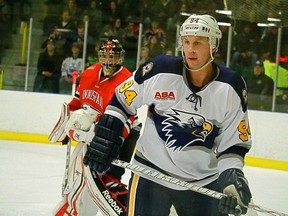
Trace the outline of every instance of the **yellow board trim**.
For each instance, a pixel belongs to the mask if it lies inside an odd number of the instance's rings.
[[[25,142],[34,142],[40,144],[51,144],[48,139],[48,135],[39,134],[35,134],[20,132],[0,131],[0,140],[9,140]],[[245,165],[254,167],[265,168],[280,170],[288,171],[288,161],[272,160],[273,159],[262,158],[258,158],[249,156],[245,156]],[[72,141],[72,146],[76,146],[77,142],[76,141]],[[61,141],[54,144],[62,145]]]
[[[39,134],[35,134],[20,132],[1,131],[0,132],[0,140],[8,140],[15,141],[28,142],[32,142],[40,144],[52,144],[48,139],[49,135]],[[76,141],[72,141],[72,146],[76,146],[77,142]],[[62,145],[62,143],[61,142],[57,142],[54,144],[58,145]]]
[[[262,168],[275,169],[279,170],[288,171],[288,161],[273,160],[271,159],[263,158],[259,158],[247,156],[245,158],[245,165],[249,166]]]

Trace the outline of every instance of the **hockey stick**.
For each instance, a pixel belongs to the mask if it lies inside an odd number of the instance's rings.
[[[112,164],[117,166],[120,167],[128,169],[133,172],[142,174],[143,175],[163,181],[178,185],[198,193],[209,196],[216,199],[220,199],[224,196],[226,196],[225,194],[199,186],[193,184],[164,174],[156,171],[153,171],[137,165],[133,165],[129,163],[117,159],[112,161]],[[266,215],[275,216],[288,216],[288,214],[283,213],[269,209],[250,203],[248,206],[249,209],[266,214]]]
[[[67,142],[66,157],[65,171],[62,183],[62,198],[64,195],[65,189],[68,183],[69,168],[70,164],[71,150],[71,140],[68,136],[67,138]],[[78,72],[76,71],[75,70],[72,74],[72,92],[71,94],[73,99],[76,89],[76,81],[78,76]]]

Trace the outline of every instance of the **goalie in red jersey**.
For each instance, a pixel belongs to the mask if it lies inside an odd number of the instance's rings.
[[[114,166],[104,175],[99,176],[95,171],[83,165],[83,158],[86,152],[87,144],[93,139],[95,125],[111,99],[117,86],[132,75],[128,69],[122,66],[125,52],[119,40],[105,40],[100,46],[98,54],[99,58],[99,62],[86,69],[81,75],[74,97],[68,104],[64,104],[62,114],[60,119],[48,138],[51,142],[62,141],[68,136],[71,139],[79,141],[72,154],[69,167],[68,182],[63,191],[63,199],[56,208],[54,212],[54,216],[71,215],[95,215],[100,212],[104,215],[126,215],[127,207],[127,191],[126,186],[120,181],[125,169]],[[126,122],[123,136],[125,139],[124,150],[120,152],[119,159],[129,162],[133,153],[136,141],[139,136],[141,126],[137,120],[137,116],[133,116]]]

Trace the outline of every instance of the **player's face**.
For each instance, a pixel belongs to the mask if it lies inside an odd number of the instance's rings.
[[[99,56],[99,61],[102,65],[105,78],[106,77],[110,77],[115,71],[115,66],[118,64],[120,64],[119,55],[102,54],[100,55]]]
[[[191,70],[199,68],[207,62],[209,61],[210,57],[210,49],[209,40],[207,37],[193,36],[186,36],[182,38],[182,41],[183,51],[185,55],[185,60]]]
[[[264,68],[261,66],[256,65],[255,67],[254,65],[254,75],[258,76],[264,72]]]
[[[117,63],[118,59],[119,59],[118,56],[107,54],[103,54],[105,55],[100,55],[100,59],[99,59],[101,63],[109,65],[113,64],[113,65]]]

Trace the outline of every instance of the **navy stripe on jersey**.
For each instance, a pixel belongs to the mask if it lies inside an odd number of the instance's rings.
[[[219,69],[220,69],[220,73],[216,80],[222,82],[229,84],[235,91],[238,95],[241,100],[241,104],[242,106],[243,112],[246,112],[247,108],[247,88],[246,84],[244,80],[238,72],[232,70],[221,64],[216,64]]]
[[[165,55],[160,55],[153,58],[152,58],[144,64],[144,65],[137,69],[135,76],[135,81],[139,84],[143,83],[146,80],[160,73],[170,73],[182,75],[183,63],[183,58],[181,57]],[[153,63],[157,62],[157,64]]]

